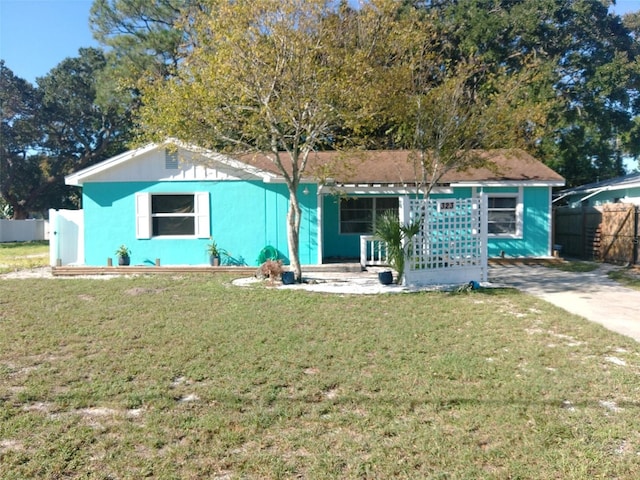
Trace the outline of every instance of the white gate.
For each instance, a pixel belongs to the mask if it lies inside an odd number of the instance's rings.
[[[417,286],[435,284],[453,284],[487,280],[487,231],[486,227],[487,211],[486,204],[481,197],[462,199],[411,199],[403,196],[400,200],[401,219],[407,224],[417,219],[421,219],[421,230],[407,246],[407,256],[405,263],[404,284],[411,286]]]
[[[75,264],[84,264],[84,223],[83,210],[58,210],[50,209],[49,214],[50,236],[50,266],[57,266]]]

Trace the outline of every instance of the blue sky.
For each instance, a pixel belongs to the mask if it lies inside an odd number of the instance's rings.
[[[77,56],[79,47],[98,46],[93,39],[89,26],[89,13],[93,0],[0,0],[0,57],[14,74],[35,84],[35,79],[45,75],[65,58]]]
[[[37,77],[46,75],[50,70],[67,57],[77,56],[79,47],[98,46],[92,37],[88,21],[92,0],[0,0],[0,57],[16,75],[34,83]],[[640,0],[618,0],[615,11],[620,14],[630,11],[640,11]]]

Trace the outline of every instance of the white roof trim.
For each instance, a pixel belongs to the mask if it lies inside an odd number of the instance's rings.
[[[570,195],[569,193],[565,193],[565,194],[559,196],[552,200],[552,203],[555,203],[564,198]]]
[[[517,186],[536,187],[558,187],[566,185],[564,181],[554,180],[547,181],[531,180],[525,180],[521,181],[517,180],[510,180],[508,181],[468,181],[452,182],[450,186],[461,187],[513,187]]]
[[[626,177],[621,177],[593,183],[590,187],[579,186],[559,192],[568,195],[572,195],[595,192],[601,192],[604,188],[607,191],[614,191],[638,188],[640,187],[640,178],[632,178],[634,179],[620,180]],[[636,174],[629,174],[634,175]]]
[[[417,192],[415,187],[396,186],[376,185],[378,186],[368,185],[363,185],[359,186],[353,185],[321,185],[319,189],[319,193],[326,194],[334,194],[338,193],[343,194],[366,195],[411,195],[423,192]],[[433,194],[453,194],[453,188],[445,187],[434,187],[431,192]]]
[[[606,187],[601,187],[603,188],[596,189],[596,190],[581,198],[578,202],[582,202],[602,192],[603,191],[609,191],[610,189]]]

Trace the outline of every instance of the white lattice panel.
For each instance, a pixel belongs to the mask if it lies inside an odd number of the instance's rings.
[[[409,199],[405,197],[402,203],[402,212],[405,223],[422,218],[421,231],[408,246],[405,270],[405,283],[413,286],[429,284],[447,284],[474,281],[486,281],[487,267],[486,229],[483,225],[486,218],[486,210],[483,206],[481,198],[425,200]]]

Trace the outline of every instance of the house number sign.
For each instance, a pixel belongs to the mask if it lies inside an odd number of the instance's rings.
[[[438,203],[438,210],[439,212],[444,211],[450,211],[455,210],[455,201],[451,200],[439,200]]]

